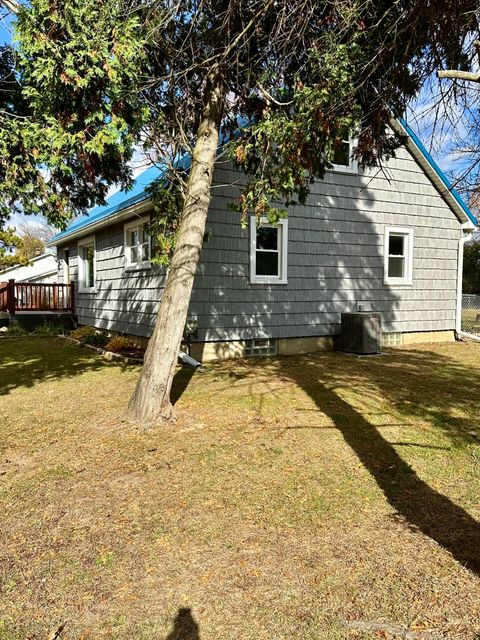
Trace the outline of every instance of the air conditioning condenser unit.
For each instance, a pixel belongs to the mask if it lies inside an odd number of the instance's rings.
[[[364,355],[378,354],[381,350],[381,318],[380,313],[370,312],[341,313],[341,350],[350,353]]]

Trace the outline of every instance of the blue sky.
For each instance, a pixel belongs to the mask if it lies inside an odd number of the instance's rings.
[[[439,106],[445,98],[442,94],[448,88],[452,86],[449,80],[438,80],[432,77],[428,84],[410,107],[407,113],[407,119],[410,125],[421,139],[440,167],[450,178],[454,183],[460,179],[469,166],[469,160],[456,150],[457,145],[469,140],[468,124],[470,115],[460,107],[456,106],[453,100],[447,98],[447,107]],[[448,111],[448,118],[444,113]]]
[[[9,16],[0,19],[0,45],[10,42],[11,38],[11,35],[9,27],[11,20]]]
[[[467,121],[459,119],[457,130],[451,126],[438,127],[435,123],[435,112],[433,107],[439,96],[442,87],[436,79],[432,80],[409,110],[407,117],[408,122],[423,142],[443,171],[447,174],[454,184],[468,166],[468,160],[461,157],[453,151],[453,145],[458,138],[468,139]],[[11,16],[8,15],[0,18],[0,45],[11,42]],[[144,158],[134,170],[135,175],[141,172],[145,167]],[[12,219],[13,225],[20,219]]]

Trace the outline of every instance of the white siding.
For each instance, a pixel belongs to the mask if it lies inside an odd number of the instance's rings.
[[[12,267],[0,273],[0,281],[5,281],[11,279],[21,282],[30,282],[53,283],[57,282],[58,271],[57,266],[57,260],[55,255],[48,253],[35,258],[27,265]]]

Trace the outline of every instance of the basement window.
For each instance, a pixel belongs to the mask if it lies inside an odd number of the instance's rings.
[[[148,230],[148,221],[145,219],[138,220],[138,219],[125,225],[124,229],[125,237],[125,265],[127,269],[149,268],[151,265],[150,261],[151,253],[151,239]]]
[[[250,283],[255,284],[287,284],[288,226],[288,219],[281,220],[275,225],[270,224],[266,218],[261,218],[258,224],[256,217],[252,216],[250,220]]]
[[[384,261],[384,283],[390,285],[411,285],[413,281],[413,229],[409,228],[389,227],[385,227],[385,234]]]
[[[258,356],[262,356],[277,355],[277,343],[276,339],[253,339],[246,341],[245,346],[245,356],[249,357]]]

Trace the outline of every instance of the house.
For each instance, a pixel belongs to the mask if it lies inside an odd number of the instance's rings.
[[[406,136],[406,143],[382,170],[361,171],[350,155],[351,141],[346,140],[336,164],[323,181],[315,182],[305,206],[292,207],[287,218],[274,227],[263,221],[258,227],[252,215],[248,229],[242,229],[238,217],[227,207],[237,194],[235,185],[244,178],[234,167],[222,165],[216,169],[206,236],[189,309],[189,322],[197,327],[191,353],[199,359],[272,353],[289,354],[331,347],[340,329],[340,313],[362,309],[380,312],[386,345],[399,345],[417,341],[452,340],[458,327],[463,243],[477,221],[410,128],[405,122],[392,121],[392,127]],[[77,283],[76,304],[79,323],[137,336],[151,335],[166,276],[165,268],[151,264],[150,240],[146,228],[152,208],[146,188],[160,173],[154,166],[140,176],[131,192],[118,194],[55,237],[49,244],[57,247],[63,282],[72,279]]]
[[[18,282],[45,283],[56,283],[58,275],[58,268],[56,255],[50,252],[47,252],[31,259],[27,265],[14,265],[0,272],[0,281],[7,281],[13,279]]]
[[[16,324],[26,329],[32,329],[38,325],[52,321],[70,328],[74,322],[74,285],[70,283],[62,284],[57,282],[58,274],[58,267],[56,255],[48,252],[34,258],[26,265],[16,265],[9,268],[0,273],[0,325],[5,326]]]

